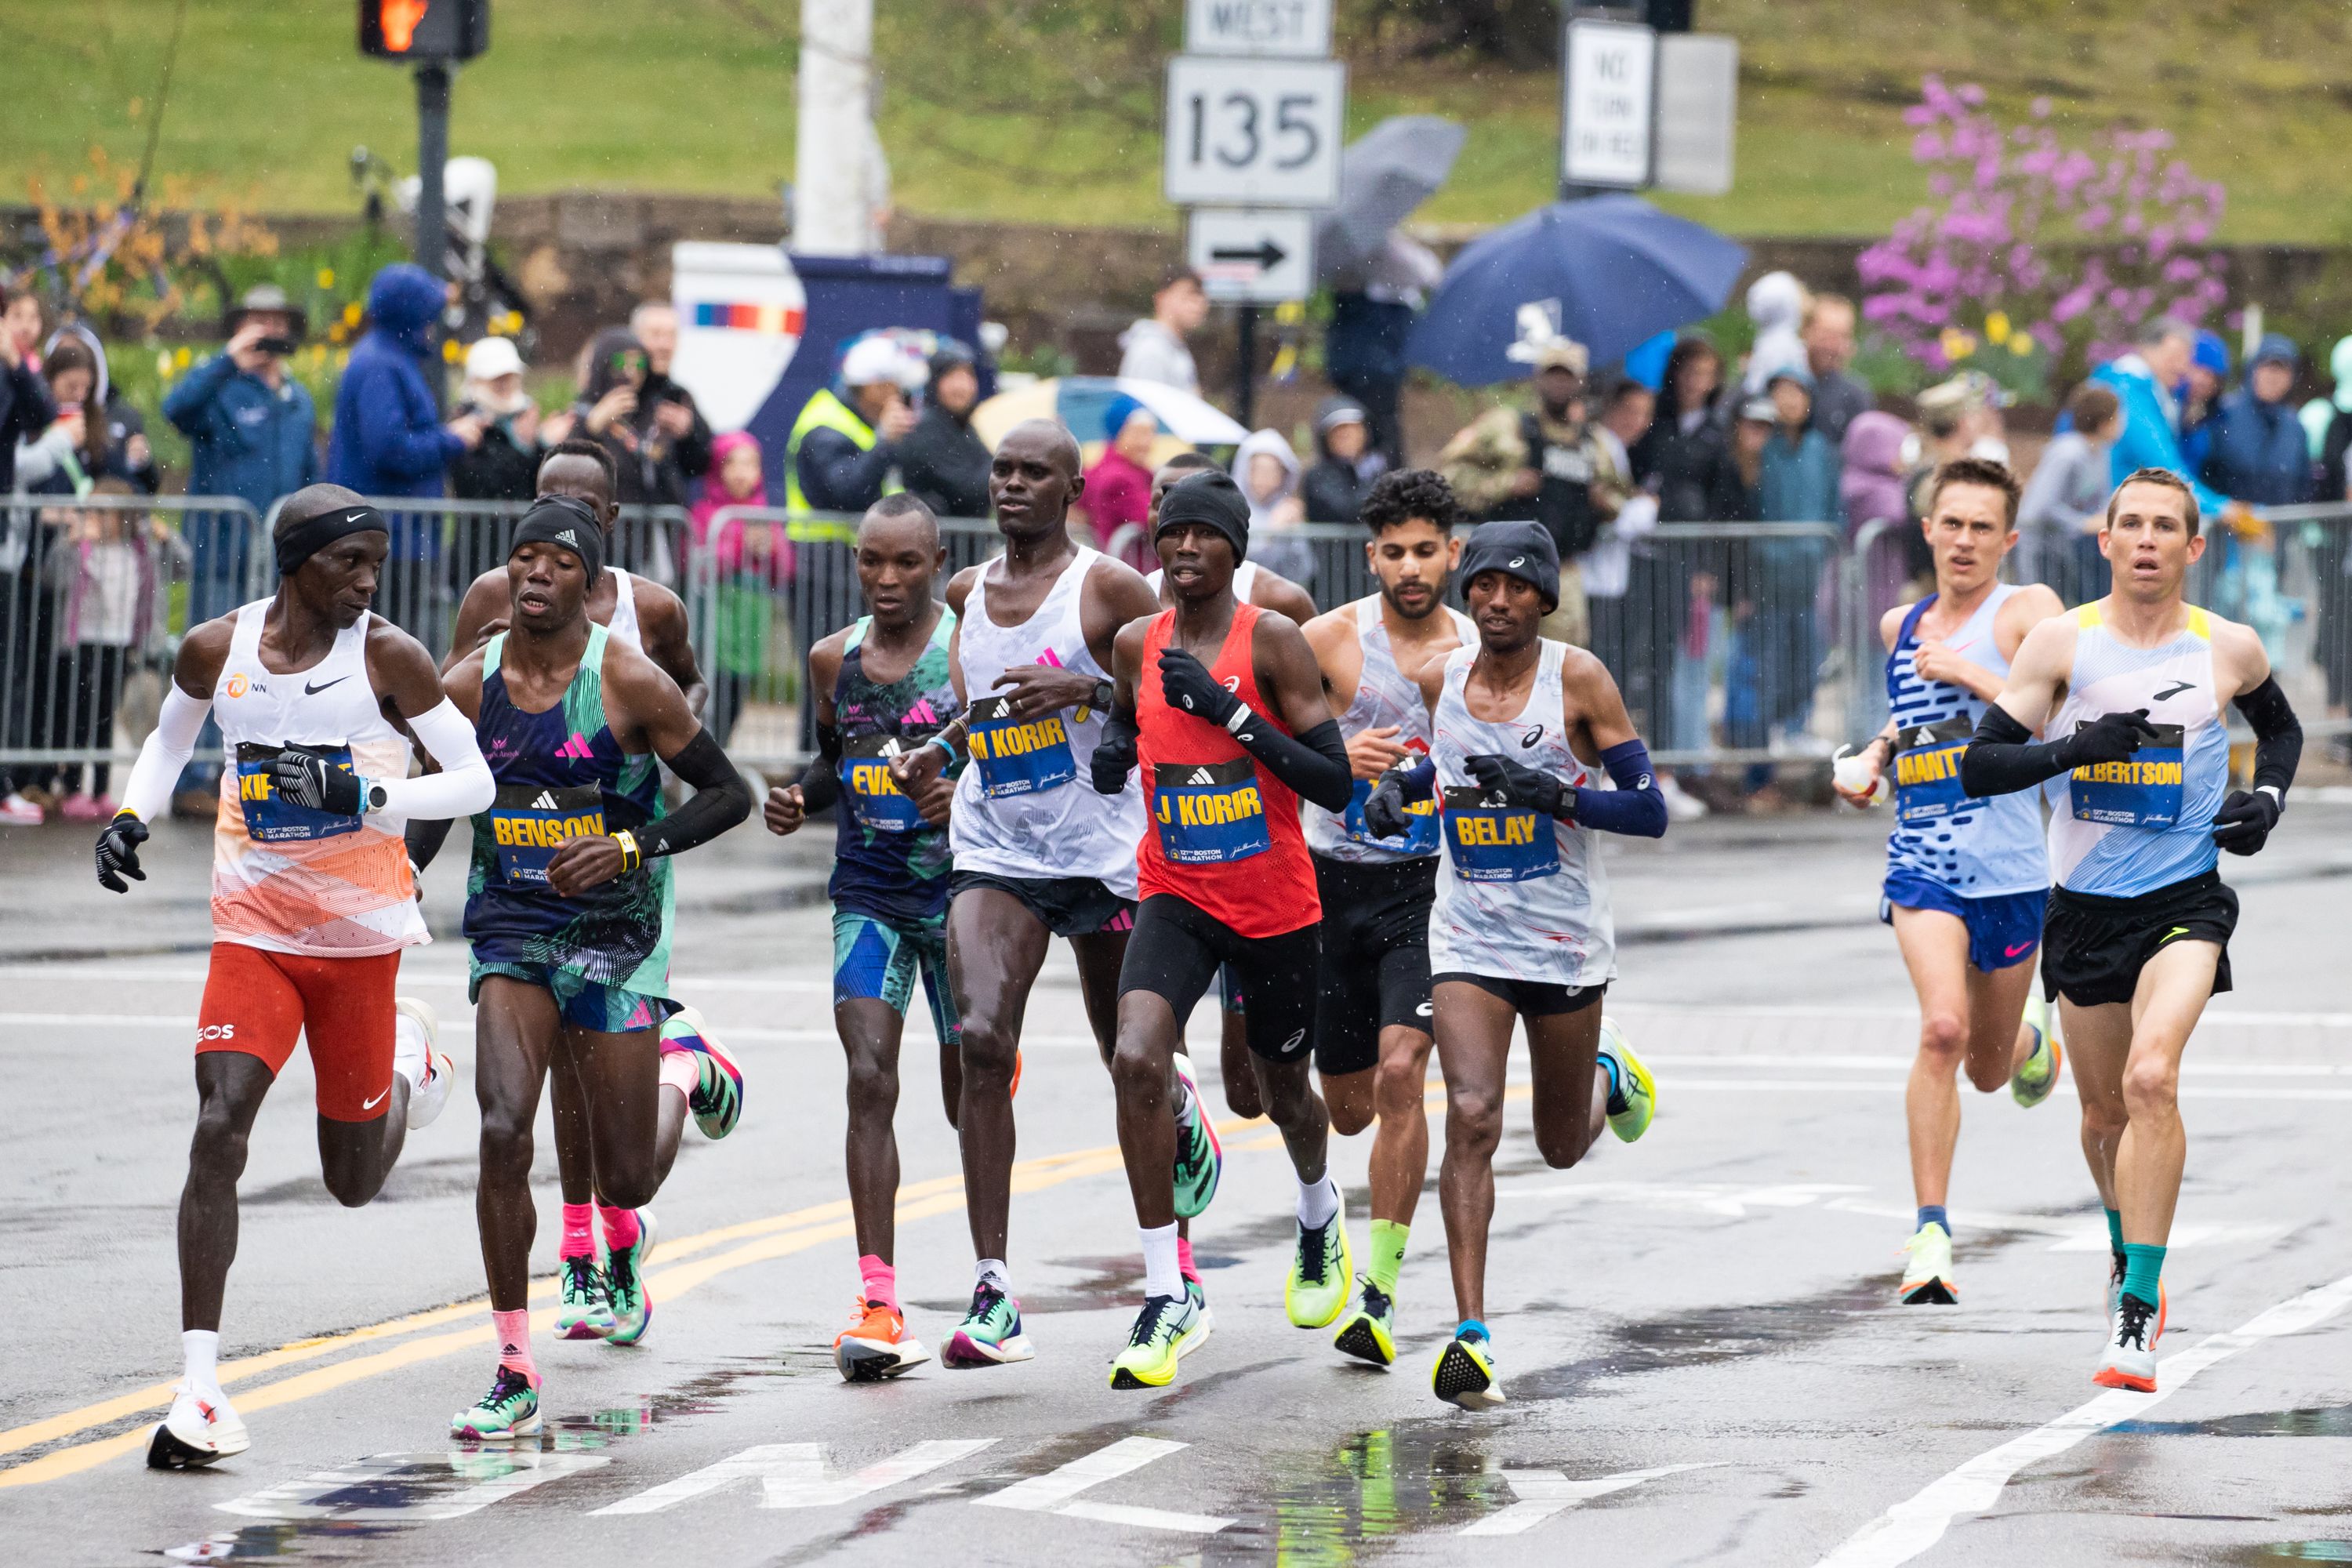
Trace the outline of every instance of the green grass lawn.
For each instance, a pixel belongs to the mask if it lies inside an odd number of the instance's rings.
[[[2004,110],[2048,95],[2062,126],[2084,133],[2118,122],[2170,129],[2199,173],[2231,184],[2225,238],[2326,243],[2352,239],[2346,147],[2352,146],[2352,9],[2331,0],[1700,0],[1700,26],[1741,38],[1743,76],[1738,189],[1721,199],[1669,198],[1666,205],[1738,234],[1874,234],[1922,197],[1899,113],[1927,70],[1983,83]],[[593,5],[496,0],[491,53],[464,71],[457,87],[453,149],[491,157],[509,194],[583,185],[771,195],[793,171],[795,0],[601,0]],[[1030,47],[990,0],[878,0],[877,48],[885,80],[881,121],[901,207],[929,215],[1166,226],[1175,215],[1159,200],[1153,38],[1119,40],[1135,11],[1092,0],[1029,8],[1059,29]],[[407,169],[414,162],[413,93],[404,71],[359,57],[349,0],[190,1],[187,32],[162,137],[157,185],[166,199],[267,210],[339,210],[353,205],[346,159],[362,142]],[[32,174],[62,194],[99,146],[118,164],[136,163],[152,102],[173,0],[9,5],[9,125],[0,142],[0,200],[19,195]],[[1466,121],[1472,135],[1454,182],[1425,212],[1442,222],[1501,222],[1546,198],[1556,175],[1557,84],[1551,74],[1360,57],[1352,69],[1351,127],[1409,110]],[[1176,0],[1152,0],[1158,39],[1175,37]]]

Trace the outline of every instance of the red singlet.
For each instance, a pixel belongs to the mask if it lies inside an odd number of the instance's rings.
[[[1147,631],[1139,677],[1138,721],[1148,825],[1138,855],[1139,898],[1163,893],[1181,898],[1243,937],[1275,937],[1317,923],[1322,918],[1318,889],[1294,792],[1265,769],[1223,728],[1165,702],[1161,690],[1158,655],[1171,638],[1176,611],[1169,609],[1157,616]],[[1258,608],[1238,604],[1229,634],[1209,668],[1213,679],[1287,735],[1255,684],[1252,651]]]

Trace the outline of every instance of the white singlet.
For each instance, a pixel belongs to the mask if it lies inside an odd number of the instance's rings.
[[[291,805],[274,795],[266,761],[284,745],[341,750],[357,773],[373,779],[405,779],[413,753],[409,741],[384,718],[364,662],[369,616],[339,633],[327,657],[307,670],[284,675],[264,668],[258,647],[271,601],[262,599],[237,610],[232,645],[211,697],[226,756],[215,832],[213,906],[216,940],[272,951],[317,956],[367,956],[430,941],[417,904],[400,820],[386,814],[346,816]]]
[[[960,659],[971,722],[970,763],[960,780],[949,824],[955,869],[1025,879],[1079,878],[1099,880],[1122,899],[1137,895],[1137,849],[1146,825],[1141,788],[1135,775],[1118,795],[1102,795],[1093,788],[1088,767],[1108,715],[1082,706],[1024,723],[998,723],[990,714],[1001,699],[994,683],[1009,668],[1039,663],[1109,679],[1086,643],[1081,614],[1081,587],[1101,554],[1082,547],[1026,622],[1006,627],[992,618],[985,601],[992,562],[975,575],[960,622]]]
[[[613,614],[606,625],[611,636],[627,644],[644,648],[644,640],[634,594],[634,582],[629,574],[616,567],[606,568],[615,580],[615,601]]]
[[[1479,650],[1475,642],[1447,656],[1443,693],[1431,721],[1444,845],[1429,931],[1431,973],[1455,972],[1574,987],[1599,985],[1615,977],[1613,922],[1595,830],[1571,826],[1517,806],[1486,804],[1465,763],[1467,756],[1500,753],[1581,787],[1611,787],[1574,754],[1565,731],[1562,670],[1567,644],[1540,638],[1538,662],[1526,705],[1514,720],[1489,722],[1471,716],[1462,693]]]
[[[1252,596],[1260,566],[1255,562],[1245,560],[1235,567],[1232,582],[1232,589],[1237,603],[1253,604]],[[1153,594],[1166,603],[1163,590],[1164,569],[1155,569],[1147,575],[1146,580]]]
[[[1382,597],[1377,593],[1355,603],[1356,629],[1362,653],[1360,679],[1350,704],[1338,718],[1344,738],[1351,738],[1371,728],[1396,727],[1400,732],[1392,739],[1417,753],[1428,754],[1432,722],[1418,683],[1400,671],[1381,610]],[[1433,802],[1409,806],[1414,826],[1402,840],[1373,838],[1366,832],[1361,813],[1372,785],[1358,779],[1346,812],[1335,815],[1308,801],[1300,802],[1307,842],[1313,854],[1349,863],[1391,863],[1439,854],[1439,826]],[[1461,612],[1441,605],[1465,647],[1477,642],[1475,625]]]

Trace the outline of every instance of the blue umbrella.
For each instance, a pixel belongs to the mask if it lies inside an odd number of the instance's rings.
[[[1595,365],[1617,361],[1653,336],[1720,310],[1748,261],[1745,248],[1696,223],[1664,213],[1633,195],[1612,195],[1546,205],[1475,241],[1454,258],[1409,342],[1407,359],[1467,386],[1527,377],[1536,344],[1564,334],[1586,345]]]

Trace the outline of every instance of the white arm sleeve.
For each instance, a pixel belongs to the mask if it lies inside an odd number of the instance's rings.
[[[145,741],[124,789],[122,807],[151,825],[167,809],[177,780],[189,761],[210,709],[210,700],[190,696],[175,680],[168,680],[156,727]]]
[[[404,822],[409,818],[445,819],[468,816],[488,807],[495,795],[495,781],[479,750],[474,726],[446,697],[439,706],[410,721],[410,729],[442,771],[411,779],[380,780],[388,796],[387,805],[379,815]]]

